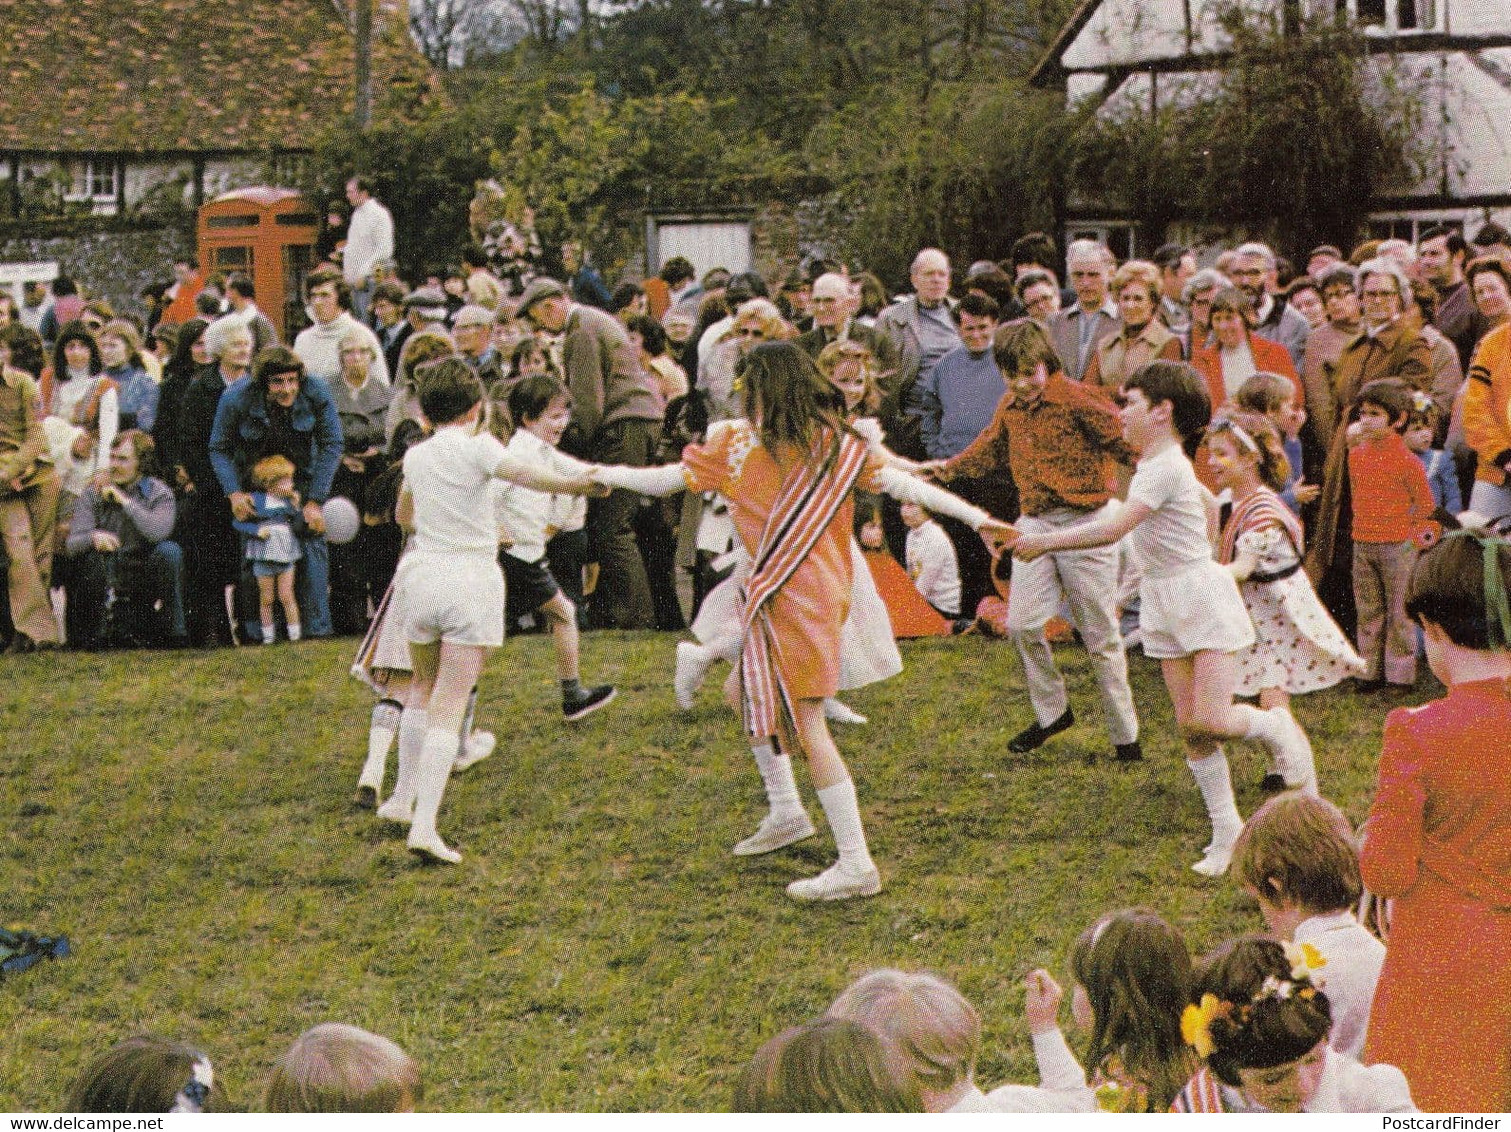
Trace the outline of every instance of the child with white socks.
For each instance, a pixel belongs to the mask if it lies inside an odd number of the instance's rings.
[[[848,610],[852,580],[852,490],[858,485],[899,495],[960,518],[988,537],[1004,538],[1011,529],[943,491],[884,465],[844,420],[844,399],[799,348],[787,341],[758,344],[741,360],[745,418],[711,429],[706,444],[688,446],[680,464],[656,468],[605,467],[595,473],[597,482],[658,496],[682,490],[715,491],[727,497],[736,529],[752,560],[743,613],[743,637],[738,682],[746,730],[772,809],[755,834],[735,847],[740,856],[774,851],[814,834],[799,797],[788,751],[803,749],[839,851],[839,861],[820,876],[794,881],[786,890],[797,901],[836,900],[879,893],[882,883],[866,843],[853,782],[826,726],[822,702],[837,689],[841,630]]]
[[[586,475],[561,475],[517,458],[480,425],[484,388],[465,362],[453,355],[417,369],[421,409],[436,433],[407,452],[397,519],[413,531],[412,543],[395,576],[395,600],[402,605],[413,667],[410,695],[398,725],[399,769],[394,793],[377,812],[381,817],[410,824],[408,846],[414,853],[446,863],[457,863],[462,856],[444,843],[436,828],[437,815],[455,757],[466,706],[488,651],[503,643],[505,584],[497,559],[498,531],[488,482],[497,477],[545,492],[598,492]]]
[[[1140,457],[1122,510],[1063,531],[1021,535],[1014,544],[1015,557],[1030,561],[1048,552],[1108,545],[1128,534],[1131,552],[1142,569],[1140,626],[1145,654],[1160,661],[1191,767],[1212,823],[1213,837],[1193,869],[1209,877],[1225,873],[1243,823],[1236,804],[1222,739],[1241,738],[1263,741],[1280,766],[1304,765],[1311,757],[1308,740],[1286,708],[1263,709],[1234,703],[1238,654],[1256,640],[1250,618],[1233,576],[1213,559],[1212,539],[1216,528],[1216,503],[1199,482],[1182,444],[1196,445],[1212,414],[1204,379],[1188,364],[1161,361],[1145,365],[1125,382],[1120,416],[1125,439]]]

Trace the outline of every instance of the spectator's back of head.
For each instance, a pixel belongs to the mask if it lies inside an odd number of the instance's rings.
[[[944,1094],[972,1078],[980,1046],[981,1022],[976,1010],[952,984],[934,974],[882,969],[867,973],[842,992],[829,1009],[826,1016],[860,1023],[882,1039],[895,1076],[906,1091]]]
[[[72,1085],[68,1097],[68,1109],[75,1112],[123,1113],[197,1113],[224,1108],[220,1092],[215,1089],[213,1068],[207,1055],[191,1046],[144,1034],[129,1038],[89,1062]]]
[[[310,1113],[402,1112],[413,1111],[423,1092],[419,1065],[393,1041],[354,1026],[338,1023],[324,1023],[305,1031],[277,1061],[266,1093],[265,1106],[269,1112]]]
[[[1269,800],[1249,818],[1235,846],[1232,867],[1236,878],[1270,905],[1292,905],[1313,915],[1348,909],[1359,900],[1362,890],[1358,852],[1349,823],[1339,808],[1324,799],[1297,793],[1285,793]]]
[[[867,1028],[852,1021],[827,1017],[782,1032],[762,1046],[736,1082],[733,1109],[739,1112],[923,1112],[917,1093],[899,1086],[890,1070],[883,1041]]]

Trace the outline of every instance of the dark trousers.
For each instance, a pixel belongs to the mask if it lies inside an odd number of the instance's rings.
[[[217,491],[212,495],[190,494],[186,496],[177,529],[182,539],[185,556],[186,621],[191,643],[199,648],[232,644],[233,636],[225,605],[225,587],[238,579],[240,571],[241,539],[232,526],[228,500]]]
[[[997,594],[992,579],[992,557],[981,536],[967,525],[947,516],[935,516],[956,549],[961,584],[961,617],[973,618],[982,598]],[[1005,474],[987,478],[957,478],[948,484],[948,490],[986,511],[994,517],[1009,522],[1015,520],[1018,514],[1017,492],[1011,478]]]
[[[632,526],[642,498],[638,493],[617,489],[607,497],[590,501],[586,525],[590,560],[599,563],[599,578],[590,605],[590,622],[595,628],[650,629],[655,627],[655,613],[648,578]],[[644,467],[652,464],[661,423],[653,420],[625,419],[599,429],[590,457],[594,462]]]
[[[65,583],[67,598],[66,618],[69,641],[79,648],[96,649],[114,645],[161,645],[181,642],[186,638],[183,555],[178,544],[165,539],[142,556],[125,556],[115,553],[86,552],[69,558]]]
[[[583,569],[588,559],[588,541],[585,529],[561,531],[546,544],[547,560],[551,573],[566,596],[576,608],[579,629],[586,629],[587,619],[583,591]]]

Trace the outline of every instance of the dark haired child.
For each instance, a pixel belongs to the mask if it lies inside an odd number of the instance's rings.
[[[1356,646],[1367,667],[1357,690],[1374,691],[1388,685],[1411,688],[1417,676],[1415,637],[1404,607],[1407,584],[1418,553],[1415,540],[1432,516],[1434,505],[1426,473],[1402,437],[1411,411],[1411,390],[1400,381],[1384,380],[1366,383],[1354,401],[1355,422],[1349,426],[1348,472],[1352,515],[1352,580],[1357,615]]]
[[[94,1113],[172,1113],[195,1114],[225,1110],[223,1087],[216,1088],[214,1070],[208,1056],[192,1046],[149,1035],[140,1035],[122,1041],[87,1064],[68,1091],[67,1111]]]
[[[1233,507],[1219,542],[1218,558],[1238,582],[1257,640],[1239,655],[1238,695],[1258,697],[1261,708],[1290,707],[1290,696],[1324,689],[1362,671],[1364,665],[1318,599],[1302,568],[1303,530],[1293,511],[1286,507],[1277,492],[1286,481],[1287,462],[1278,432],[1267,416],[1242,411],[1221,415],[1207,431],[1207,451],[1212,484],[1230,493]],[[1290,787],[1317,793],[1316,763],[1282,766],[1265,776],[1263,787],[1272,791]]]
[[[1250,818],[1235,848],[1233,866],[1238,883],[1256,899],[1270,932],[1278,939],[1313,949],[1312,983],[1330,999],[1333,1021],[1330,1043],[1338,1052],[1354,1058],[1361,1056],[1373,998],[1386,952],[1385,946],[1359,923],[1353,912],[1362,894],[1357,846],[1349,822],[1335,805],[1318,797],[1288,793],[1268,801]]]
[[[1416,391],[1411,394],[1412,406],[1403,435],[1407,446],[1421,462],[1425,471],[1435,507],[1440,511],[1455,517],[1464,510],[1461,490],[1453,457],[1443,449],[1434,447],[1434,441],[1440,429],[1442,414],[1426,393]]]
[[[511,625],[525,613],[539,613],[551,624],[564,717],[571,722],[582,718],[611,702],[617,692],[611,684],[584,688],[580,680],[577,611],[554,578],[547,560],[547,544],[556,533],[576,497],[541,492],[522,485],[502,483],[496,487],[496,512],[505,542],[499,557],[506,581],[506,620]],[[523,461],[567,475],[583,475],[592,467],[560,452],[557,447],[572,418],[572,397],[553,377],[539,374],[518,380],[506,395],[510,418],[516,426],[505,450]]]
[[[1243,822],[1236,805],[1223,739],[1252,738],[1264,743],[1279,766],[1303,768],[1312,763],[1310,744],[1287,708],[1262,709],[1234,702],[1239,655],[1257,639],[1233,574],[1212,559],[1217,513],[1215,500],[1199,482],[1184,447],[1195,450],[1211,415],[1205,380],[1188,364],[1159,361],[1144,366],[1125,382],[1120,416],[1125,440],[1140,455],[1125,505],[1118,511],[1060,531],[1022,535],[1014,546],[1015,557],[1031,561],[1046,553],[1108,545],[1127,535],[1134,560],[1140,568],[1140,626],[1145,654],[1160,661],[1191,768],[1212,824],[1213,837],[1193,869],[1207,877],[1224,874]]]
[[[398,727],[398,775],[393,794],[377,811],[380,817],[409,825],[408,846],[414,853],[447,864],[462,858],[442,840],[436,828],[437,813],[454,763],[468,703],[489,650],[503,643],[504,580],[498,562],[498,528],[487,486],[495,479],[506,479],[541,491],[588,492],[596,490],[586,476],[565,476],[513,455],[491,434],[481,428],[484,388],[464,361],[453,355],[418,369],[421,410],[436,432],[407,451],[396,518],[415,533],[395,576],[393,601],[403,610],[413,669],[410,691]]]
[[[1328,1045],[1333,1020],[1329,998],[1312,982],[1311,956],[1302,953],[1304,949],[1255,936],[1228,941],[1203,963],[1197,975],[1193,1004],[1186,1007],[1181,1020],[1182,1035],[1205,1062],[1170,1107],[1175,1112],[1327,1112],[1416,1112],[1410,1089],[1402,1070],[1387,1064],[1362,1065]]]
[[[1375,999],[1365,1049],[1366,1060],[1395,1063],[1406,1073],[1418,1101],[1427,1111],[1500,1112],[1511,1110],[1511,741],[1511,544],[1469,532],[1453,532],[1418,560],[1411,577],[1404,607],[1424,630],[1428,667],[1449,688],[1445,697],[1414,709],[1397,709],[1386,718],[1378,784],[1361,853],[1362,880],[1375,895],[1393,899],[1388,952]]]

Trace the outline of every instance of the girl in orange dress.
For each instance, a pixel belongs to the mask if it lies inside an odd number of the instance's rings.
[[[745,418],[714,425],[705,444],[688,446],[681,463],[657,468],[600,467],[593,475],[602,483],[658,496],[684,490],[719,492],[728,499],[737,534],[753,560],[743,611],[743,644],[736,680],[744,722],[772,809],[755,834],[735,846],[737,856],[772,852],[816,832],[800,800],[787,752],[801,747],[839,851],[839,862],[817,877],[794,881],[786,890],[797,901],[836,900],[879,893],[882,881],[868,851],[852,778],[827,729],[822,702],[839,688],[841,631],[849,609],[853,564],[850,547],[854,487],[883,491],[957,517],[991,539],[1006,540],[1012,529],[946,492],[883,464],[844,420],[844,399],[797,346],[787,342],[769,342],[752,349],[741,362]]]
[[[1511,543],[1465,531],[1453,533],[1419,559],[1411,574],[1405,610],[1423,629],[1429,667],[1449,689],[1445,697],[1416,709],[1397,709],[1386,718],[1377,792],[1367,824],[1360,865],[1364,882],[1375,895],[1393,898],[1387,954],[1376,992],[1364,1049],[1364,1063],[1389,1062],[1404,1071],[1417,1104],[1424,1112],[1503,1112],[1511,1110],[1511,742],[1511,600]]]

